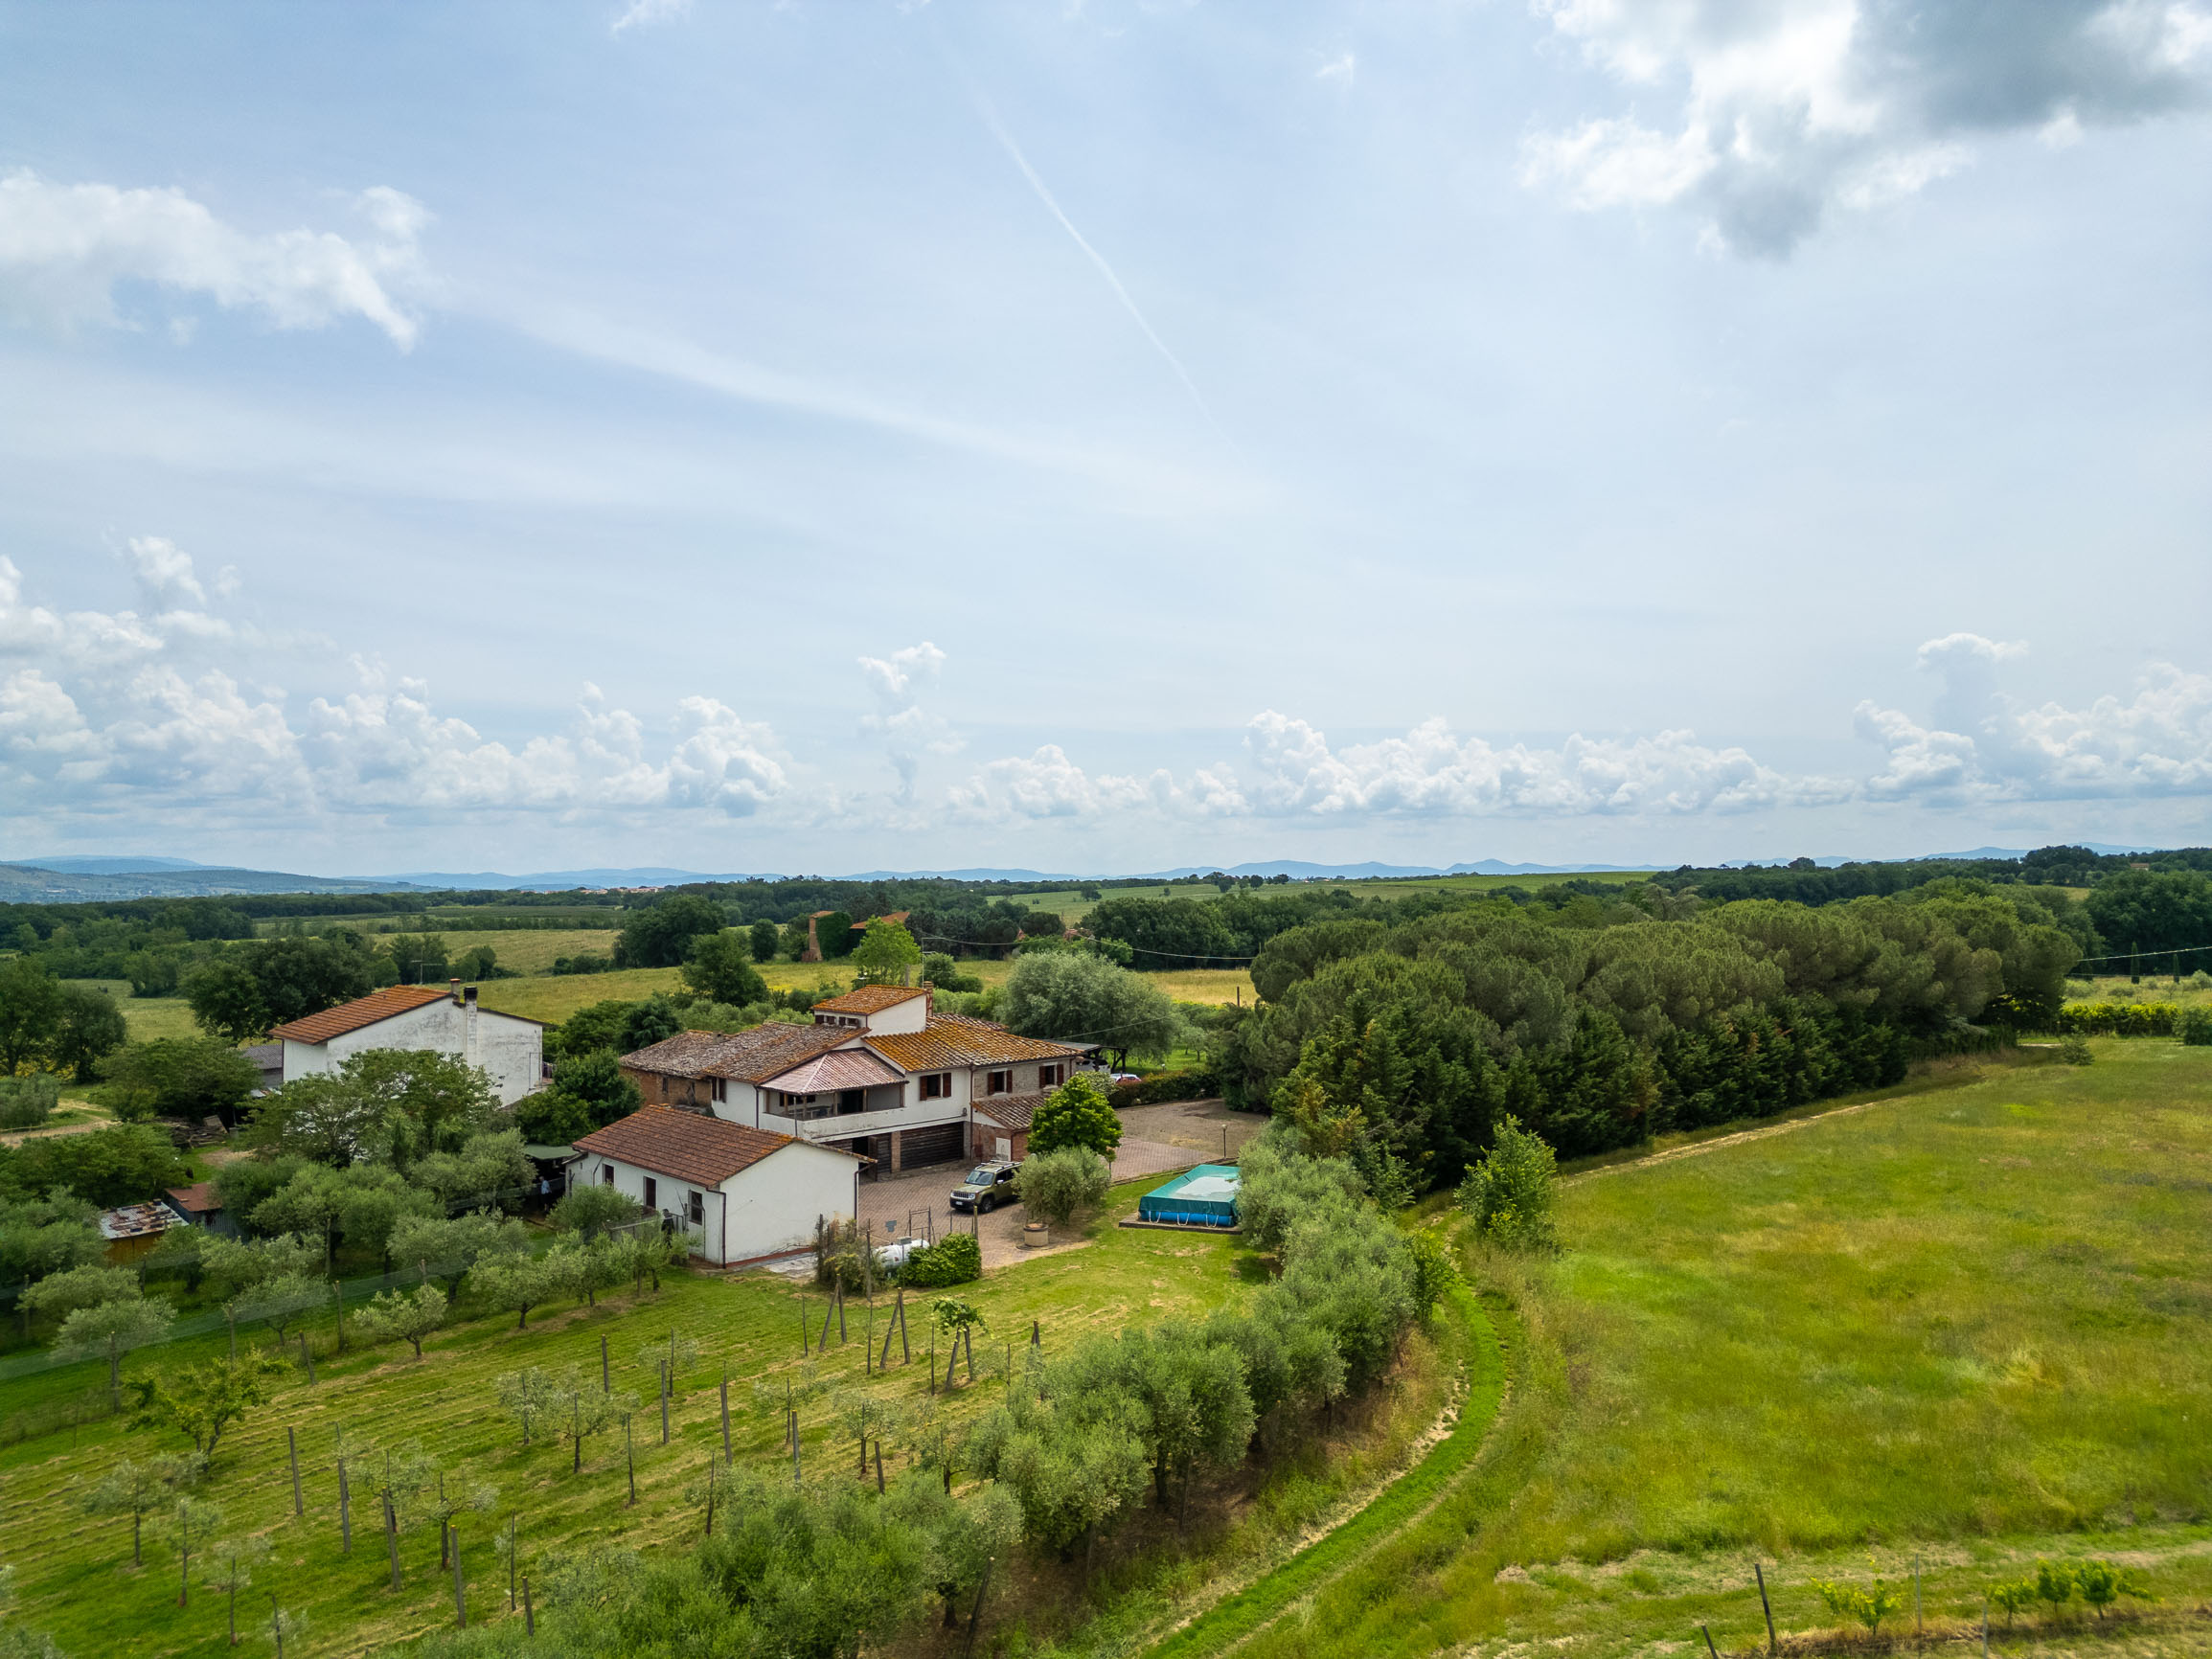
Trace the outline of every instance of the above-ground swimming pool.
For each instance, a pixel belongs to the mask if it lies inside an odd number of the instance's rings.
[[[1140,1198],[1139,1219],[1152,1222],[1228,1228],[1237,1224],[1237,1196],[1240,1172],[1235,1165],[1205,1164],[1195,1167]]]

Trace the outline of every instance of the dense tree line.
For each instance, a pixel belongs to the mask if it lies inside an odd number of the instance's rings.
[[[1375,1192],[1410,1193],[1456,1181],[1509,1112],[1568,1157],[1632,1144],[1659,1131],[1766,1114],[1848,1090],[1897,1081],[1913,1053],[1984,1039],[1975,1022],[2053,1023],[2079,947],[2036,898],[1953,878],[1896,899],[1864,898],[1820,909],[1765,899],[1713,907],[1673,921],[1651,916],[1598,928],[1567,924],[1565,915],[1494,901],[1392,926],[1364,917],[1307,926],[1272,940],[1252,966],[1262,1006],[1224,1033],[1216,1049],[1225,1092],[1239,1104],[1270,1105],[1322,1146],[1351,1155]]]
[[[2212,849],[2198,848],[2138,854],[2100,854],[2083,847],[2060,845],[2035,850],[2017,859],[1928,859],[1882,862],[1852,862],[1825,869],[1803,857],[1787,865],[1708,869],[1686,866],[1650,877],[1653,883],[1672,892],[1694,892],[1712,903],[1765,897],[1816,906],[1868,897],[1887,897],[1945,878],[1978,880],[1990,884],[2089,888],[2145,866],[2152,870],[2212,874]]]

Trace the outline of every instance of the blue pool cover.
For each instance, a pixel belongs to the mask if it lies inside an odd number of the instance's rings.
[[[1237,1193],[1240,1172],[1236,1166],[1208,1164],[1195,1167],[1140,1198],[1139,1218],[1146,1221],[1217,1227],[1237,1225]]]

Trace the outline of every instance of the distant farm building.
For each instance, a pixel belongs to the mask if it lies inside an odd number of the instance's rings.
[[[542,1085],[542,1026],[536,1021],[478,1008],[476,987],[453,982],[447,989],[422,986],[396,986],[274,1028],[269,1037],[282,1046],[281,1082],[337,1069],[354,1054],[376,1050],[444,1053],[488,1073],[501,1105],[511,1105]]]

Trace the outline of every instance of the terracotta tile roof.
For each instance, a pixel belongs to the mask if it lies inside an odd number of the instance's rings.
[[[1038,1091],[1025,1094],[979,1098],[972,1102],[974,1115],[1012,1131],[1024,1132],[1031,1128],[1035,1110],[1047,1099],[1045,1092]]]
[[[714,1187],[789,1145],[797,1144],[794,1138],[707,1116],[649,1104],[604,1127],[580,1138],[575,1144],[577,1152],[597,1154],[703,1186]]]
[[[1088,1045],[1075,1045],[1015,1035],[1000,1025],[963,1016],[944,1015],[932,1017],[922,1033],[868,1034],[861,1038],[866,1046],[910,1074],[963,1066],[973,1066],[1072,1057],[1088,1052]]]
[[[757,1083],[790,1068],[796,1063],[854,1039],[858,1034],[850,1029],[782,1023],[768,1023],[733,1033],[687,1031],[620,1057],[620,1065],[636,1070],[684,1078],[727,1077]]]
[[[863,1049],[836,1050],[801,1062],[798,1066],[765,1080],[768,1085],[787,1094],[806,1094],[878,1086],[901,1081],[901,1074],[878,1057]]]
[[[221,1210],[224,1206],[215,1193],[213,1181],[203,1181],[184,1187],[167,1190],[167,1195],[184,1212],[191,1215],[203,1214]]]
[[[446,989],[424,986],[392,986],[366,996],[276,1027],[269,1034],[272,1038],[318,1045],[332,1038],[447,998],[451,994]]]
[[[865,1014],[878,1012],[903,1002],[930,994],[927,987],[867,986],[813,1005],[814,1011],[849,1014]]]

